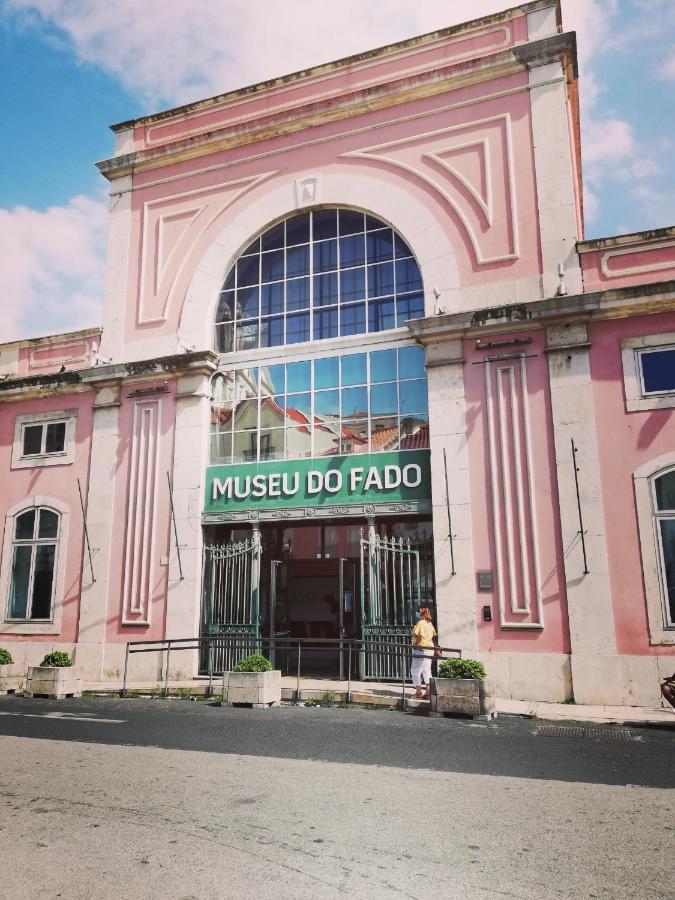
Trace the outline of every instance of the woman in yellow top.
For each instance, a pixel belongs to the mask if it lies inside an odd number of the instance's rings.
[[[419,620],[412,630],[412,656],[411,677],[415,688],[414,699],[429,699],[430,693],[431,665],[436,643],[436,632],[432,622],[431,614],[428,608],[422,607],[419,611]],[[422,689],[422,679],[426,685],[423,693]]]

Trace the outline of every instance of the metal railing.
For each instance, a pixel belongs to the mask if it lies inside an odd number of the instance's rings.
[[[222,675],[224,684],[224,671],[215,671],[213,665],[215,644],[221,647],[224,643],[232,656],[241,651],[263,654],[274,659],[277,651],[297,651],[295,702],[300,702],[302,673],[302,651],[318,650],[333,651],[347,654],[347,702],[351,702],[353,677],[352,673],[357,654],[374,653],[396,659],[401,676],[402,708],[406,708],[405,686],[411,682],[405,675],[410,669],[412,646],[409,641],[380,641],[369,639],[333,638],[244,638],[219,635],[192,638],[138,641],[127,642],[126,646],[123,681],[121,696],[126,697],[130,655],[138,653],[166,653],[164,672],[164,696],[168,696],[171,653],[182,650],[194,650],[207,653],[209,661],[207,695],[212,696],[214,678]],[[438,646],[440,654],[435,660],[446,658],[462,658],[462,651],[457,648]],[[325,676],[326,680],[339,680]]]

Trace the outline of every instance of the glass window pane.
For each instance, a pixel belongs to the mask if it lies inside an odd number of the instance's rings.
[[[675,519],[665,519],[660,522],[660,531],[662,548],[664,563],[664,568],[667,609],[669,614],[669,624],[675,624]]]
[[[380,229],[386,227],[386,223],[372,216],[366,215],[366,230],[370,231]]]
[[[284,309],[284,286],[283,282],[276,282],[263,285],[261,291],[261,312],[262,316],[282,313]]]
[[[237,286],[240,287],[254,285],[259,282],[259,258],[258,256],[240,258],[237,262]]]
[[[258,379],[257,368],[241,369],[236,371],[234,375],[233,390],[235,399],[246,399],[256,397],[258,393],[257,386]]]
[[[655,486],[657,505],[657,509],[661,511],[675,511],[675,470],[668,472],[656,479]]]
[[[237,265],[233,265],[228,274],[223,285],[223,290],[232,290],[235,288],[236,266]]]
[[[343,303],[365,299],[365,268],[354,268],[340,272],[340,301]]]
[[[257,460],[257,430],[243,432],[235,432],[233,436],[233,463],[254,462]]]
[[[211,404],[211,432],[215,433],[224,432],[231,430],[233,415],[233,403]]]
[[[244,350],[258,347],[258,320],[249,320],[240,322],[237,327],[236,334],[236,349]]]
[[[309,278],[301,278],[288,281],[286,285],[286,308],[290,311],[308,308],[310,299],[309,282]]]
[[[311,457],[312,453],[311,448],[311,429],[307,426],[293,427],[286,429],[286,458],[291,459],[306,458]]]
[[[294,247],[286,251],[286,277],[289,278],[309,274],[309,246]]]
[[[308,361],[289,363],[287,366],[287,385],[286,389],[288,393],[293,393],[308,390],[310,386],[311,370],[311,363]]]
[[[261,367],[260,374],[260,378],[261,394],[271,395],[285,392],[285,367],[283,364]]]
[[[339,418],[340,414],[340,392],[337,390],[326,390],[315,392],[315,399],[314,416],[324,418]]]
[[[314,245],[313,252],[313,264],[314,272],[317,273],[335,270],[337,267],[337,240],[329,240]]]
[[[53,422],[47,426],[47,438],[45,441],[45,453],[62,453],[66,445],[66,422]]]
[[[345,237],[341,237],[339,243],[339,250],[340,268],[346,268],[365,265],[365,242],[363,234],[358,234]]]
[[[261,320],[260,326],[261,330],[260,341],[260,346],[265,347],[280,346],[284,344],[284,319],[282,315]]]
[[[412,346],[403,348],[398,351],[399,379],[418,378],[426,377],[425,366],[425,357],[424,350],[420,347]]]
[[[367,383],[367,367],[366,369],[367,358],[366,354],[352,354],[341,357],[341,369],[342,375],[341,382],[343,386],[363,384]]]
[[[339,211],[339,234],[342,236],[364,231],[364,214],[348,210],[340,210]]]
[[[365,312],[365,304],[360,303],[340,307],[340,331],[341,335],[351,335],[365,333],[366,329]]]
[[[394,276],[393,263],[384,263],[368,266],[368,297],[376,297],[389,295],[394,293]]]
[[[23,432],[23,455],[33,455],[41,453],[42,448],[41,446],[43,429],[43,425],[29,425],[24,427]]]
[[[429,433],[428,416],[417,415],[417,416],[406,417],[401,419],[400,428],[400,450],[408,450],[425,449],[429,447]]]
[[[314,386],[316,390],[337,387],[339,386],[339,361],[338,357],[331,357],[327,358],[314,360]]]
[[[260,416],[260,428],[275,428],[284,427],[286,420],[286,396],[282,394],[274,397],[265,397],[261,399]]]
[[[370,446],[371,452],[385,452],[394,451],[399,449],[399,434],[398,419],[389,418],[372,419],[370,433]]]
[[[412,256],[410,249],[400,236],[394,234],[394,238],[395,256],[398,259]]]
[[[415,260],[411,259],[397,260],[395,265],[396,273],[396,289],[397,293],[403,293],[422,290],[422,281],[419,269]]]
[[[261,247],[263,251],[278,249],[284,246],[285,223],[281,222],[262,235],[261,240]]]
[[[284,428],[276,428],[272,429],[261,429],[260,436],[260,461],[284,459]]]
[[[313,213],[313,240],[316,241],[337,236],[337,210],[321,210]]]
[[[258,403],[257,399],[240,400],[234,404],[233,419],[233,426],[235,430],[243,430],[257,427],[258,415]]]
[[[374,383],[386,381],[390,381],[397,378],[396,359],[396,350],[384,350],[370,353],[370,381]]]
[[[55,545],[41,545],[36,548],[35,564],[33,580],[33,593],[30,619],[48,619],[51,615],[51,606],[55,551]]]
[[[305,244],[309,242],[310,238],[310,213],[305,213],[293,217],[286,222],[286,246],[292,246],[298,244]]]
[[[236,314],[238,319],[256,318],[259,314],[259,289],[256,285],[255,287],[239,288],[236,293]]]
[[[393,237],[392,229],[387,229],[382,231],[372,232],[367,235],[367,261],[370,263],[387,261],[393,259],[394,252]]]
[[[368,438],[369,436],[367,419],[359,419],[352,421],[348,420],[342,421],[341,436],[341,445],[340,452],[343,454],[360,454],[369,452]]]
[[[314,313],[314,340],[321,340],[338,336],[338,310],[336,306],[331,308],[322,309]]]
[[[675,348],[656,352],[641,352],[640,357],[643,375],[644,387],[646,393],[654,392],[675,391]]]
[[[251,242],[242,253],[241,255],[248,255],[258,253],[260,250],[260,236]]]
[[[17,517],[15,528],[15,540],[33,540],[35,523],[35,510],[33,509],[23,513]]]
[[[262,254],[261,275],[261,281],[264,282],[276,281],[284,278],[285,268],[283,249]]]
[[[400,407],[401,415],[412,413],[425,413],[428,407],[427,390],[427,383],[425,379],[413,380],[400,382],[399,387]]]
[[[340,426],[338,420],[325,420],[323,421],[315,421],[314,426],[314,456],[327,456],[338,455],[340,452]]]
[[[389,299],[375,300],[369,300],[368,305],[368,330],[371,332],[377,332],[390,329],[395,327],[395,310],[393,297]]]
[[[314,307],[334,305],[338,303],[337,273],[333,273],[318,275],[314,276]]]
[[[422,294],[414,294],[401,298],[397,299],[397,324],[400,326],[410,320],[424,318],[424,303]]]
[[[394,417],[398,417],[398,407],[397,386],[397,382],[391,382],[373,385],[370,389],[370,404],[371,416],[380,416],[385,415]]]
[[[301,342],[305,342],[310,340],[310,318],[308,313],[288,315],[286,321],[286,343],[291,344]]]
[[[28,590],[30,575],[31,558],[33,547],[28,545],[14,547],[12,564],[10,594],[8,613],[8,618],[25,619],[27,612]]]
[[[215,348],[218,353],[227,353],[232,352],[234,339],[234,326],[227,324],[216,325],[215,332]]]
[[[311,420],[311,392],[301,393],[287,395],[287,417],[294,420],[295,424],[303,424]]]
[[[234,317],[234,292],[232,291],[222,292],[219,298],[217,311],[216,314],[216,322],[230,322]]]
[[[365,387],[355,387],[343,388],[341,391],[341,414],[343,419],[356,419],[367,418],[368,412],[368,401],[367,388]]]
[[[53,538],[57,537],[58,531],[58,515],[53,511],[46,509],[41,509],[39,517],[38,538]]]

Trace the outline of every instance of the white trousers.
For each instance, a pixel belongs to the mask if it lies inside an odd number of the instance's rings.
[[[417,650],[413,650],[411,670],[411,676],[413,683],[416,688],[422,686],[422,679],[428,687],[431,677],[431,669],[432,657],[424,654],[424,651]]]

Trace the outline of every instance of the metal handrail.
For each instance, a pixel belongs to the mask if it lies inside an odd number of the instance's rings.
[[[256,650],[262,643],[272,643],[275,649],[287,650],[296,649],[298,654],[295,703],[300,701],[301,661],[302,645],[312,645],[327,649],[333,648],[339,651],[348,649],[348,679],[347,702],[351,702],[351,683],[352,655],[354,650],[373,649],[379,647],[378,653],[387,656],[396,656],[403,662],[402,658],[405,652],[412,650],[412,645],[406,641],[383,641],[367,638],[252,638],[231,637],[224,635],[211,635],[199,637],[132,641],[126,643],[123,683],[121,696],[126,697],[129,657],[132,653],[163,652],[167,653],[164,683],[164,695],[168,697],[169,667],[171,650],[200,650],[206,645],[209,650],[212,643],[217,641],[219,646],[226,646],[231,650],[244,649]],[[440,659],[445,654],[455,654],[457,658],[463,658],[461,649],[435,645],[434,650],[440,650]],[[401,665],[402,704],[404,711],[406,707],[405,685],[406,681],[405,674],[406,668]],[[214,655],[209,651],[209,680],[208,695],[212,693],[213,677],[212,660]]]

